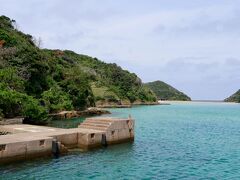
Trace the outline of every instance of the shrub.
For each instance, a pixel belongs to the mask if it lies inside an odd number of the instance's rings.
[[[86,74],[81,71],[81,68],[77,67],[74,67],[70,70],[66,70],[64,76],[64,80],[60,83],[62,88],[65,92],[68,92],[70,98],[75,109],[80,110],[87,108],[85,107],[93,106],[95,105],[94,101],[94,97],[92,91],[90,87],[89,78]]]
[[[50,90],[43,92],[42,97],[42,99],[44,103],[50,112],[56,112],[64,110],[71,110],[73,109],[72,102],[70,99],[69,95],[65,92],[62,91],[60,87],[56,86],[55,86],[50,89]]]
[[[4,89],[2,88],[0,91],[0,107],[2,116],[6,118],[10,118],[18,116],[23,116],[28,121],[24,121],[33,124],[42,124],[46,122],[47,118],[47,113],[45,108],[39,105],[38,99],[34,99],[34,98],[23,93],[18,92],[14,90]]]
[[[4,45],[2,46],[6,47],[10,47],[14,46],[17,42],[16,38],[15,37],[10,35],[11,34],[5,33],[7,32],[0,29],[0,40],[4,40]]]
[[[21,107],[22,103],[22,94],[17,92],[13,90],[6,90],[1,89],[0,92],[0,108],[2,111],[3,116],[7,118],[10,118],[21,115],[22,111]]]
[[[23,107],[23,113],[22,113],[24,116],[25,117],[23,122],[25,123],[34,124],[46,124],[48,119],[47,118],[47,113],[46,109],[42,106],[40,106],[38,100],[33,98],[34,97],[28,96],[24,96]]]
[[[0,109],[0,122],[2,120],[4,115],[3,116],[2,109]]]
[[[15,68],[6,68],[4,69],[0,69],[0,81],[2,84],[2,86],[4,86],[10,89],[14,90],[23,91],[24,87],[24,83],[23,79],[22,79],[18,76]]]
[[[119,98],[118,100],[115,96],[111,95],[107,95],[106,97],[105,95],[105,99],[109,102],[113,102],[118,103],[119,102]]]

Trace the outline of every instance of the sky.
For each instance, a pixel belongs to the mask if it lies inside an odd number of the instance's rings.
[[[28,0],[0,0],[0,14],[4,15],[16,20],[20,30],[42,40],[42,47],[54,49],[67,49],[72,50],[80,54],[86,54],[110,63],[116,63],[123,68],[135,73],[145,82],[161,80],[166,82],[185,93],[195,100],[221,100],[232,94],[240,88],[240,0],[130,0]]]

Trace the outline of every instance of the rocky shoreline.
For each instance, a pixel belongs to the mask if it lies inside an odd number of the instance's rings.
[[[75,110],[69,111],[64,111],[57,113],[53,114],[49,114],[49,117],[53,119],[69,119],[79,117],[85,117],[99,115],[107,114],[111,114],[111,112],[103,109],[92,107],[94,108],[89,108],[85,110],[81,111],[73,111]],[[0,121],[0,125],[4,125],[19,124],[24,124],[24,118],[22,117],[15,117],[17,118],[1,119]]]
[[[92,107],[82,111],[74,111],[76,110],[68,111],[62,111],[58,113],[50,114],[49,113],[49,117],[53,119],[53,120],[58,119],[68,119],[80,117],[86,117],[100,115],[106,114],[110,114],[112,113],[104,108],[132,108],[132,106],[141,105],[160,105],[163,103],[155,102],[140,102],[137,101],[133,103],[121,104],[105,104],[97,105],[97,107]],[[20,124],[23,124],[24,118],[22,117],[16,117],[18,118],[4,119],[0,120],[0,125]]]
[[[78,117],[82,117],[91,116],[107,114],[111,114],[111,112],[106,110],[100,109],[102,108],[98,108],[92,107],[94,108],[89,108],[85,110],[81,111],[64,111],[57,113],[48,115],[52,118],[55,119],[69,119]]]
[[[127,105],[122,104],[124,105],[120,105],[114,104],[116,105],[110,104],[106,104],[104,105],[100,105],[96,107],[101,108],[130,108],[133,106],[130,104],[125,104]]]
[[[157,102],[135,102],[131,105],[158,105],[161,103]]]

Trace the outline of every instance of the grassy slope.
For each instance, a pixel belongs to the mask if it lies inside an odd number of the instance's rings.
[[[158,99],[171,100],[180,100],[187,101],[192,100],[188,96],[181,92],[169,85],[161,81],[153,81],[155,82],[151,82],[144,84],[148,87],[156,94]]]
[[[156,97],[154,93],[149,89],[143,86],[141,79],[136,76],[136,74],[127,71],[122,69],[121,67],[116,64],[106,63],[100,60],[84,55],[77,54],[74,52],[66,50],[67,51],[51,50],[43,50],[46,52],[53,58],[58,58],[56,59],[62,60],[69,63],[72,63],[75,68],[78,67],[78,71],[80,71],[88,76],[89,83],[95,99],[96,104],[99,101],[107,103],[107,102],[112,103],[130,102],[133,103],[134,101],[151,102],[156,101]],[[69,68],[72,69],[72,67]]]

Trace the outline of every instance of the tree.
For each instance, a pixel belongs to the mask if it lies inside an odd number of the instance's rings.
[[[56,112],[64,110],[72,110],[73,108],[72,101],[70,99],[69,95],[65,92],[63,92],[59,86],[54,86],[47,91],[43,92],[42,97],[42,99],[45,105],[49,111],[50,112]]]
[[[81,109],[85,109],[87,107],[96,105],[94,103],[94,98],[89,82],[89,77],[84,73],[80,70],[82,69],[77,66],[65,71],[64,79],[60,84],[62,88],[63,88],[66,93],[67,91],[69,95],[71,100],[74,107],[79,110]]]
[[[24,93],[16,92],[18,91],[8,89],[3,86],[4,85],[0,83],[0,106],[1,116],[7,118],[12,118],[18,116],[22,116],[25,118],[25,122],[27,122],[33,124],[43,124],[46,122],[47,118],[47,113],[46,109],[42,106],[40,106],[39,101],[28,95]]]
[[[24,80],[20,77],[18,76],[15,68],[14,68],[8,67],[10,68],[0,69],[0,81],[2,84],[3,85],[9,89],[14,90],[23,91],[24,89]]]

